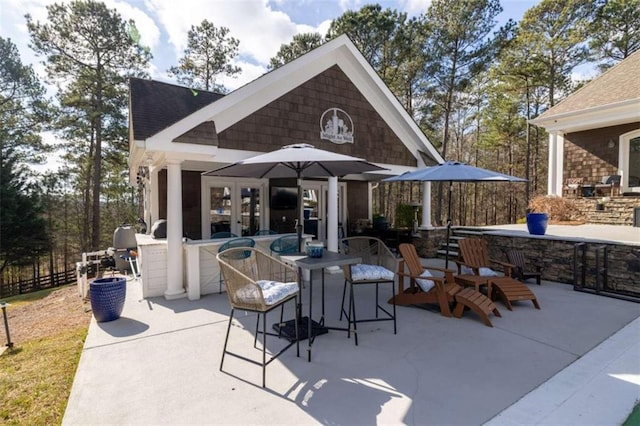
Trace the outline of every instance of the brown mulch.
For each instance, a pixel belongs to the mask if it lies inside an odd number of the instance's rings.
[[[83,301],[79,295],[77,285],[69,285],[56,290],[43,298],[22,304],[11,305],[6,308],[11,340],[16,346],[24,342],[54,335],[65,329],[72,329],[82,327],[88,327],[92,315],[89,303]],[[2,324],[0,333],[2,345],[6,343],[6,332]]]

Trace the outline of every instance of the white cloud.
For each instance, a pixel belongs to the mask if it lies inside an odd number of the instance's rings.
[[[398,6],[399,9],[405,11],[410,16],[416,16],[426,12],[427,9],[431,2],[431,0],[400,0]]]

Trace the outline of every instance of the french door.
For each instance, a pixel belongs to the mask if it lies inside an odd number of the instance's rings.
[[[261,229],[267,228],[264,224],[268,224],[268,210],[265,198],[267,183],[261,180],[254,179],[232,180],[222,180],[218,178],[203,177],[201,198],[202,202],[202,239],[208,239],[216,234],[225,235],[219,233],[229,233],[239,236],[251,236]]]

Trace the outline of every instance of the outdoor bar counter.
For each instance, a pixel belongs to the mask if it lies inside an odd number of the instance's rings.
[[[186,296],[191,300],[197,300],[202,295],[218,292],[220,280],[220,272],[216,258],[220,246],[233,238],[222,238],[224,239],[188,240],[182,242],[185,275],[183,279],[183,284],[186,291]],[[171,260],[167,259],[167,239],[154,239],[151,235],[141,234],[135,234],[138,248],[138,261],[142,285],[142,294],[144,298],[163,296],[167,288],[167,263]],[[274,234],[249,237],[255,240],[257,249],[258,248],[270,254],[270,243],[285,234]],[[303,242],[310,239],[312,235],[303,235]]]

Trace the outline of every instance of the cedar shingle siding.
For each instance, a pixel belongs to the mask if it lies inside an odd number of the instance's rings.
[[[415,158],[338,66],[334,66],[267,105],[219,134],[219,147],[223,148],[267,152],[278,149],[285,145],[296,143],[309,143],[319,148],[363,158],[369,161],[410,166],[416,166],[417,162]],[[336,145],[329,141],[320,139],[320,118],[325,111],[335,107],[347,112],[353,121],[355,142],[351,144]]]
[[[565,134],[564,155],[564,178],[573,177],[584,177],[586,184],[596,183],[600,182],[603,176],[614,175],[618,172],[618,159],[619,151],[618,146],[619,136],[640,127],[640,122],[622,125]],[[616,143],[612,149],[608,147],[608,143],[611,138]]]

